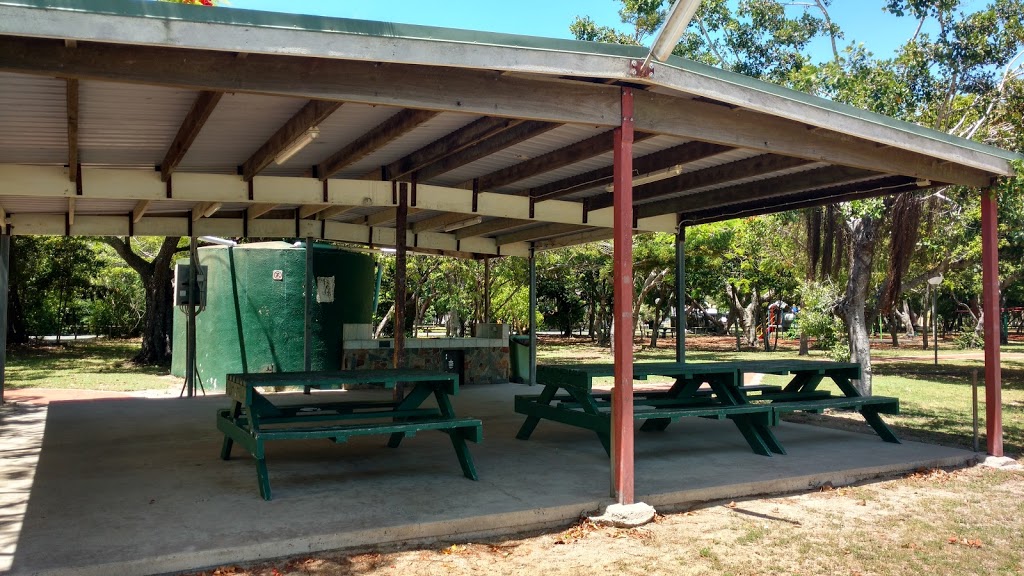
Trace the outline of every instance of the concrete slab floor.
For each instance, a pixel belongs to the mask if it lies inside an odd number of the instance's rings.
[[[520,384],[466,387],[454,401],[458,414],[483,419],[485,443],[471,446],[481,478],[477,483],[463,478],[447,436],[423,432],[394,450],[384,447],[385,437],[363,437],[338,446],[324,440],[269,443],[267,458],[275,500],[266,503],[259,496],[253,460],[237,447],[232,462],[219,460],[221,438],[215,429],[214,410],[228,405],[223,395],[194,399],[124,399],[54,402],[47,406],[4,407],[0,414],[0,571],[15,574],[54,574],[99,575],[164,573],[317,551],[434,538],[457,541],[569,524],[581,514],[609,504],[609,463],[594,433],[551,422],[542,422],[529,442],[514,439],[523,418],[512,411],[513,395],[540,392]],[[667,511],[711,500],[808,489],[828,482],[837,485],[922,467],[963,465],[974,460],[975,453],[918,443],[887,444],[877,436],[783,423],[775,432],[790,454],[771,458],[753,454],[732,422],[686,419],[659,433],[638,433],[636,444],[636,498]]]

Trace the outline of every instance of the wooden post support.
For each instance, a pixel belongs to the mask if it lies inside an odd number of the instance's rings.
[[[490,313],[490,258],[484,258],[484,283],[483,290],[484,288],[483,301],[483,322],[487,323],[491,322]]]
[[[4,404],[4,392],[6,381],[6,353],[8,318],[7,312],[8,304],[10,258],[9,260],[11,238],[9,226],[4,226],[0,238],[0,405]]]
[[[407,243],[408,211],[408,191],[406,183],[399,183],[398,188],[398,204],[395,221],[396,241],[395,298],[394,356],[393,362],[394,368],[403,368],[405,364],[405,307],[407,296]],[[401,383],[395,386],[395,401],[400,400],[405,392]]]
[[[676,361],[681,363],[685,361],[686,319],[687,321],[686,308],[685,254],[685,226],[680,225],[676,238],[676,292],[677,314],[676,339]]]
[[[982,229],[983,301],[985,353],[986,420],[987,450],[991,456],[1003,456],[1003,440],[1001,394],[1000,343],[1000,298],[998,260],[997,192],[991,188],[983,189],[981,197]]]
[[[623,88],[621,92],[621,125],[614,132],[614,242],[613,257],[614,367],[615,381],[613,389],[611,455],[612,496],[621,504],[632,504],[634,500],[634,432],[633,409],[633,336],[634,330],[632,314],[633,289],[632,246],[633,213],[632,200],[632,149],[634,128],[632,88]]]
[[[529,379],[528,384],[532,385],[536,384],[537,344],[537,327],[536,323],[537,303],[536,260],[535,250],[531,246],[528,259],[529,275],[529,331],[530,335],[529,352]]]

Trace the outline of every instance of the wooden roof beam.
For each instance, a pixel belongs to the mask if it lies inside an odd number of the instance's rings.
[[[279,205],[275,203],[256,203],[249,206],[246,211],[247,218],[251,219],[255,219],[275,209]]]
[[[220,210],[224,203],[219,202],[203,202],[195,205],[192,210],[192,220],[197,221],[203,218],[208,218]]]
[[[321,181],[326,180],[344,168],[360,160],[394,140],[408,133],[417,127],[438,115],[436,111],[406,109],[397,113],[344,147],[320,163],[317,167],[317,175]]]
[[[200,92],[182,123],[164,158],[159,167],[162,181],[166,182],[182,160],[221,99],[224,93],[219,91],[204,90]]]
[[[68,225],[74,225],[75,217],[76,203],[76,199],[75,195],[68,198],[67,206],[68,214]]]
[[[639,175],[664,169],[680,164],[684,165],[731,151],[731,147],[698,141],[694,141],[656,152],[634,159],[633,168]],[[550,200],[560,198],[578,191],[612,183],[613,167],[608,166],[533,188],[525,193],[540,200]]]
[[[375,180],[398,180],[426,166],[439,161],[450,155],[457,153],[484,140],[520,124],[520,120],[501,118],[484,117],[436,140],[402,158],[365,175],[362,179]]]
[[[509,184],[562,168],[587,159],[612,151],[614,142],[613,131],[607,131],[550,152],[477,178],[479,190],[493,190]],[[635,133],[634,143],[642,141],[655,136],[647,133]],[[470,180],[456,187],[472,188],[474,182]]]
[[[860,169],[840,166],[831,166],[797,174],[756,181],[711,191],[706,194],[697,194],[669,199],[659,202],[641,205],[634,208],[635,218],[641,218],[670,213],[690,212],[722,207],[743,202],[763,202],[771,198],[814,189],[855,183],[880,177],[879,173]]]
[[[310,129],[324,121],[342,106],[343,102],[334,102],[318,100],[310,100],[282,126],[243,163],[240,169],[244,181],[250,181],[260,172],[270,165],[278,155]]]
[[[298,208],[298,215],[300,219],[306,219],[316,215],[332,206],[329,204],[313,204],[311,205],[303,205]]]
[[[563,224],[553,223],[514,232],[497,236],[495,240],[498,246],[520,242],[527,242],[550,237],[579,232],[592,227],[569,224]]]
[[[864,181],[823,189],[808,190],[800,193],[777,196],[772,199],[778,204],[769,208],[761,201],[739,203],[724,207],[716,207],[679,214],[680,221],[688,225],[693,225],[744,217],[748,217],[786,210],[794,210],[874,197],[914,191],[948,185],[944,183],[932,183],[925,186],[918,186],[916,179],[899,176],[889,176],[879,179]]]
[[[415,172],[416,178],[420,181],[426,181],[434,177],[448,172],[535,137],[561,126],[560,124],[536,121],[526,121],[481,141],[474,145],[431,164],[424,166]]]
[[[346,206],[332,206],[318,213],[317,218],[320,220],[329,220],[334,217],[351,211],[357,208],[356,206]]]
[[[68,157],[69,175],[70,181],[77,182],[78,175],[79,155],[79,144],[78,140],[79,124],[79,80],[71,78],[66,80],[66,100],[67,122]]]
[[[151,200],[142,200],[137,203],[132,212],[132,222],[137,224],[142,218],[145,214],[152,202]]]
[[[379,226],[395,220],[397,216],[397,208],[386,208],[372,214],[365,216],[363,220],[363,224],[370,227]],[[408,214],[411,215],[421,211],[420,209],[412,208],[408,208]]]
[[[484,236],[512,228],[534,223],[536,221],[505,218],[498,218],[480,224],[471,226],[455,231],[455,236],[457,240],[462,240],[468,238],[479,236]]]
[[[470,221],[474,218],[480,218],[480,216],[476,216],[459,213],[444,213],[439,215],[416,222],[410,225],[410,231],[417,233],[432,231],[463,222]]]
[[[766,175],[815,163],[811,160],[771,154],[767,154],[691,172],[684,172],[676,176],[634,187],[633,198],[634,202],[651,200],[685,191],[723,184],[739,180]],[[591,211],[613,206],[613,193],[605,193],[590,199],[588,206]]]

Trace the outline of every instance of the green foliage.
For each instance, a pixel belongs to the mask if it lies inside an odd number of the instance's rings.
[[[835,314],[834,310],[841,297],[839,288],[830,282],[820,282],[806,281],[801,283],[799,290],[799,298],[802,305],[798,316],[799,330],[816,341],[817,348],[827,351],[832,358],[838,361],[844,361],[849,358],[849,347],[847,334],[842,322]]]

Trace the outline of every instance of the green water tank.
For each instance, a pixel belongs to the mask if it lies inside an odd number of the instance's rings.
[[[304,349],[306,277],[306,249],[304,243],[266,242],[227,247],[223,246],[203,247],[198,250],[200,264],[208,269],[207,306],[196,318],[197,370],[201,383],[207,391],[224,388],[226,375],[230,373],[300,371],[304,369]],[[312,251],[312,277],[307,284],[311,295],[311,358],[313,371],[340,369],[343,324],[369,324],[371,319],[374,284],[374,263],[371,256],[326,245],[314,245]],[[181,308],[174,311],[172,373],[183,378],[185,372],[187,316]]]

